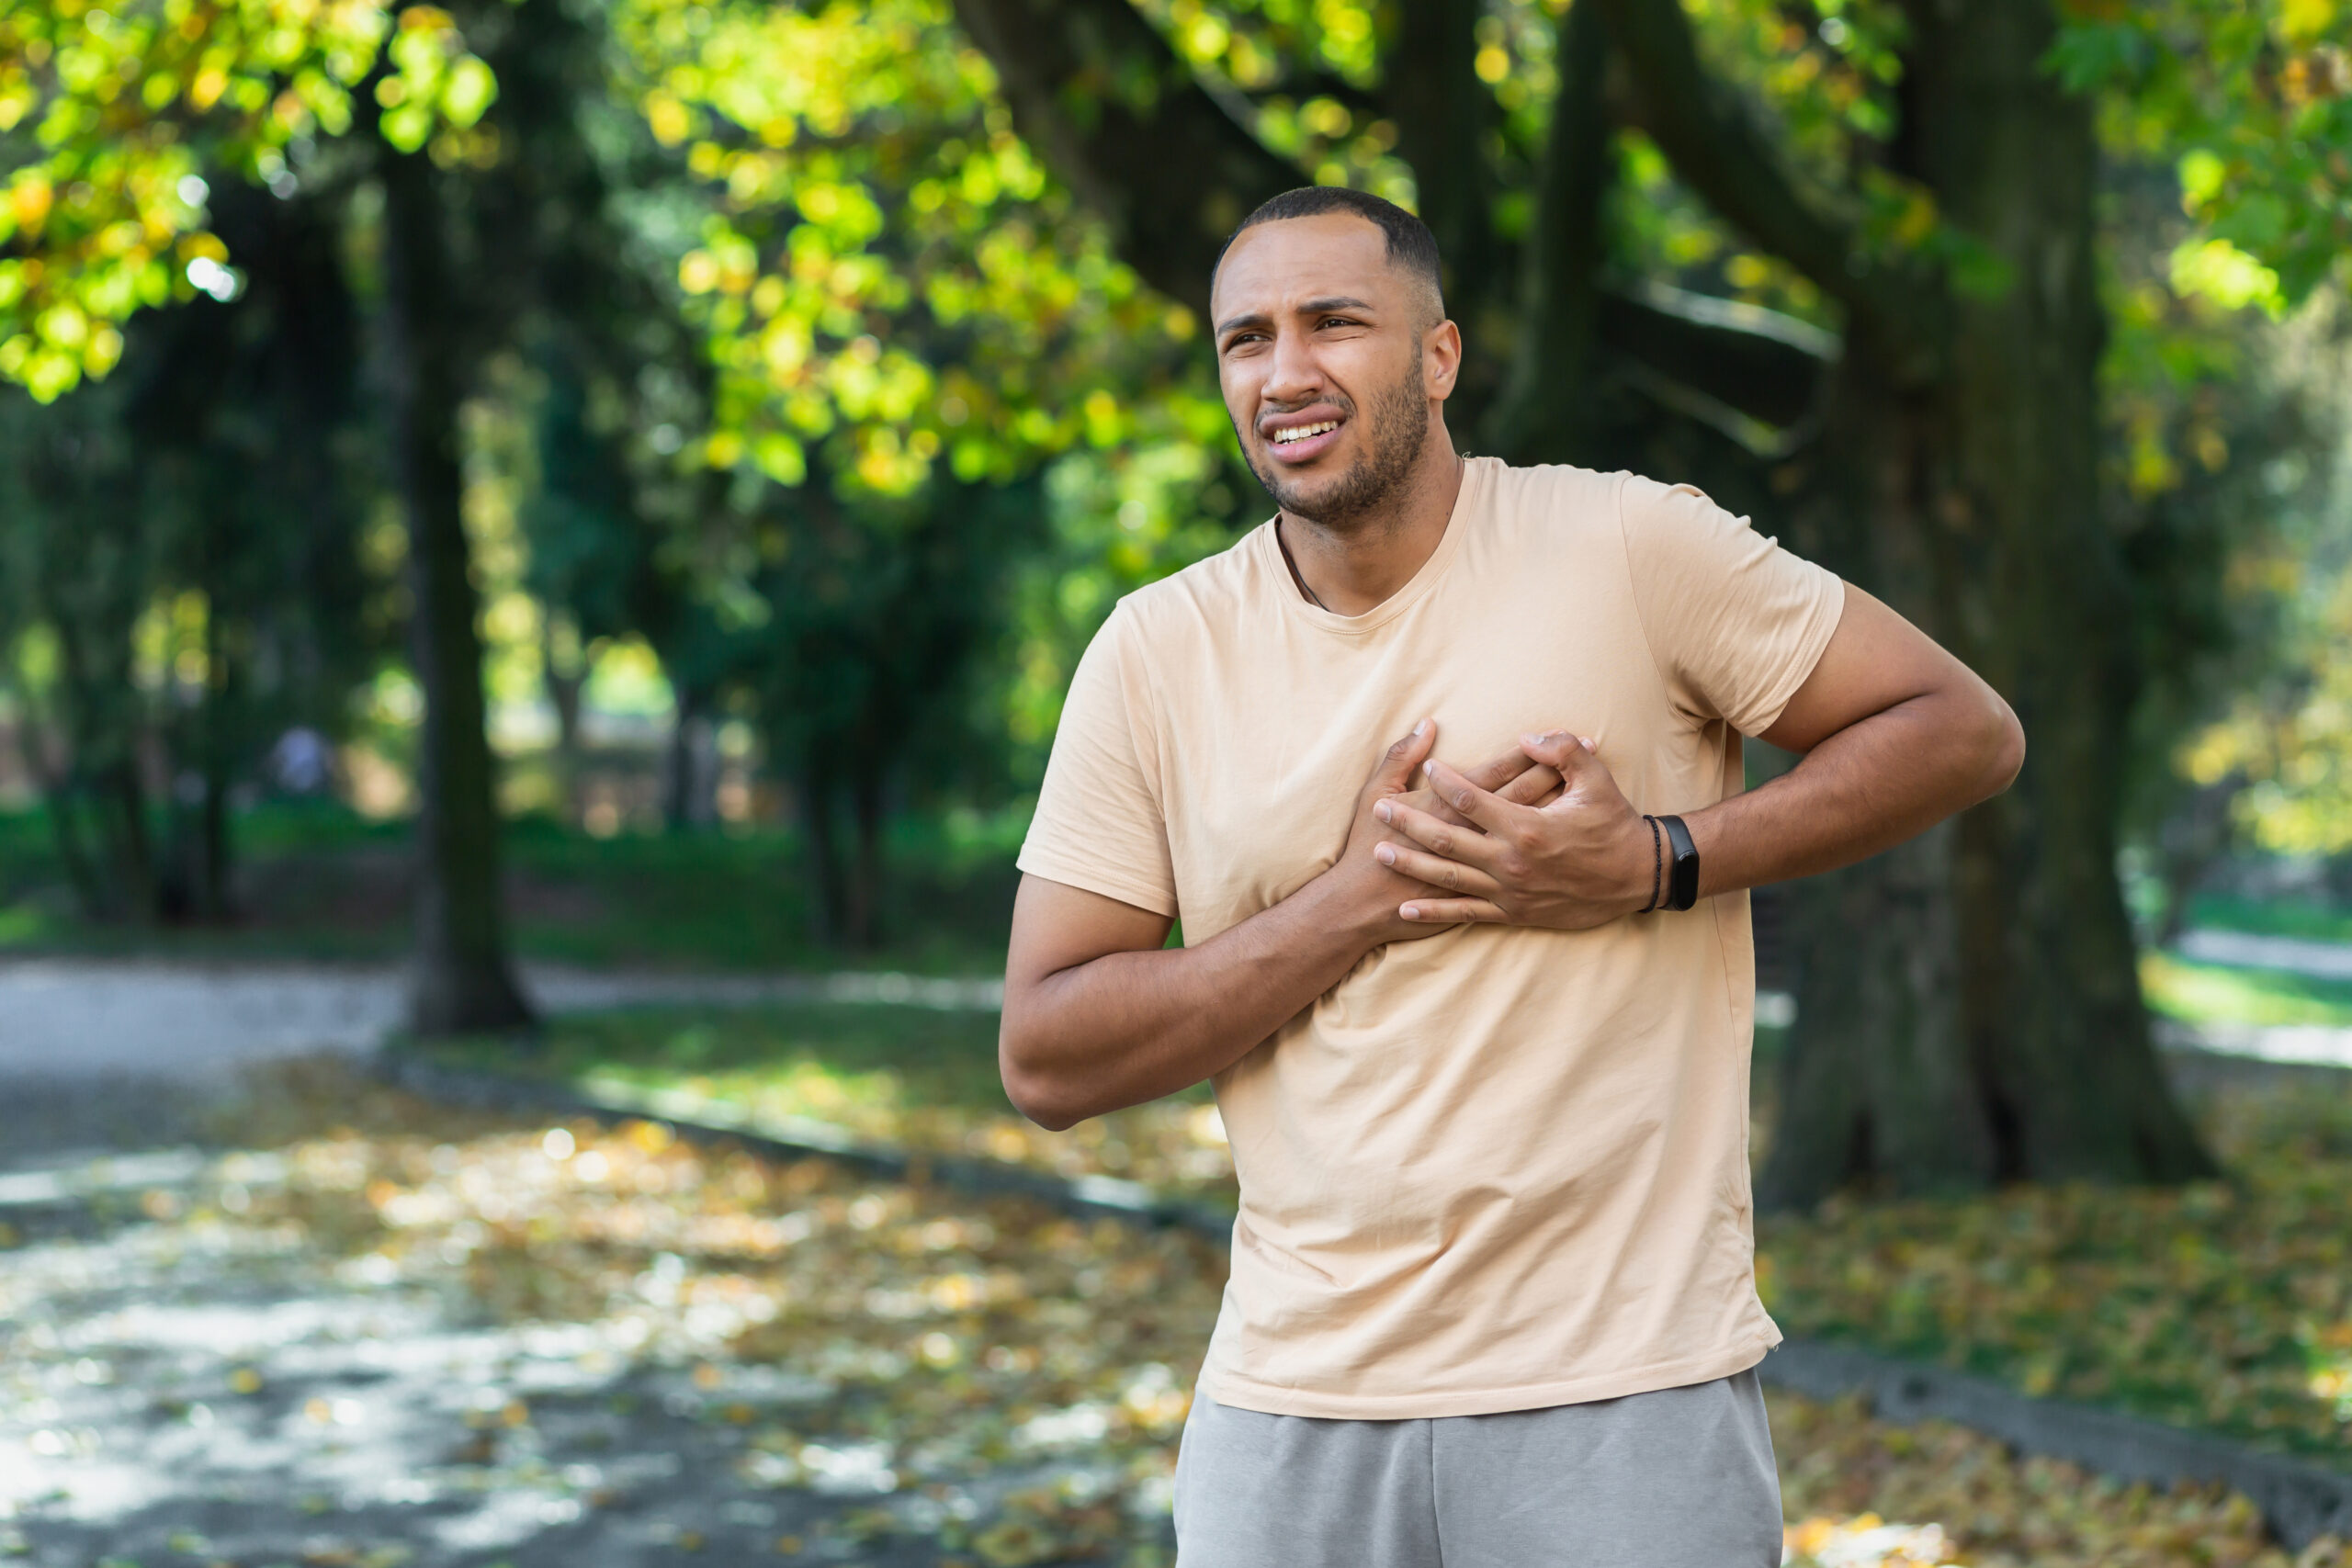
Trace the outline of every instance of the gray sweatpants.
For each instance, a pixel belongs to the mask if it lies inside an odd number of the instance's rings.
[[[1227,1407],[1198,1393],[1183,1432],[1174,1488],[1179,1568],[1777,1568],[1782,1546],[1780,1493],[1764,1403],[1753,1371],[1716,1381],[1603,1401],[1494,1415],[1380,1421],[1275,1416]]]

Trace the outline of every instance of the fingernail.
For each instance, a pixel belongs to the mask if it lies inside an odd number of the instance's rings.
[[[1400,907],[1400,917],[1408,920],[1417,920],[1419,917],[1418,906],[1408,904]]]
[[[1430,720],[1424,717],[1416,724],[1411,732],[1412,736],[1418,738],[1426,732],[1430,724]]]
[[[1396,857],[1395,847],[1385,843],[1375,847],[1374,853],[1376,859],[1385,865],[1394,865]]]
[[[1591,738],[1579,736],[1578,740],[1583,749],[1589,752],[1593,752],[1597,750],[1596,743]]]
[[[1522,747],[1531,749],[1543,745],[1550,739],[1550,735],[1530,732],[1523,734],[1521,738]]]
[[[1375,804],[1374,810],[1375,817],[1385,823],[1392,820],[1392,808],[1389,803],[1385,801]]]

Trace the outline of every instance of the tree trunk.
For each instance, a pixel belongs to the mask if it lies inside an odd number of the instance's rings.
[[[813,912],[820,939],[834,944],[845,944],[850,928],[849,874],[843,862],[836,824],[834,776],[829,765],[813,755],[801,773],[801,811],[808,840],[808,854],[814,874],[817,906]]]
[[[584,658],[579,671],[559,671],[552,631],[543,629],[541,640],[543,683],[557,717],[558,730],[554,763],[560,817],[567,825],[577,829],[581,821],[580,783],[583,770],[583,750],[581,726],[582,700],[588,670]]]
[[[1573,8],[1558,24],[1559,85],[1549,127],[1519,310],[1521,334],[1500,396],[1482,424],[1493,451],[1513,463],[1580,462],[1600,466],[1600,456],[1590,450],[1596,400],[1593,394],[1600,277],[1607,255],[1605,202],[1615,167],[1609,145],[1613,133],[1603,101],[1608,51],[1606,34],[1593,6]]]
[[[52,842],[85,919],[100,919],[106,901],[105,881],[96,854],[85,843],[77,801],[80,791],[68,737],[60,721],[41,712],[34,684],[26,678],[21,664],[11,663],[10,680],[19,705],[16,738],[26,773],[36,782],[51,827]]]
[[[2005,288],[1956,294],[1947,371],[1915,392],[1898,392],[1866,333],[1849,338],[1828,453],[1860,477],[1841,486],[1849,518],[1826,556],[1951,646],[2011,701],[2026,728],[2030,754],[2015,787],[1934,835],[1805,890],[1800,1009],[1785,1071],[1782,1118],[1758,1201],[1784,1205],[1813,1201],[1844,1180],[1876,1178],[1909,1190],[2008,1179],[2178,1180],[2213,1171],[2169,1092],[2152,1048],[2115,863],[2125,730],[2137,691],[2125,570],[2098,506],[2098,367],[2104,329],[2094,269],[2096,152],[2090,104],[2067,96],[2040,66],[2054,26],[2047,0],[1978,0],[1967,8],[1917,6],[1897,159],[1936,195],[1946,219],[1998,253],[2011,274]]]
[[[2233,769],[2227,776],[2212,784],[2195,787],[2165,825],[2159,851],[2159,872],[2164,891],[2163,913],[2152,942],[2159,948],[2171,947],[2185,934],[2192,899],[2208,874],[2227,857],[2235,843],[2234,804],[2250,783],[2243,772]]]
[[[707,713],[712,704],[708,694],[680,685],[676,698],[676,716],[667,750],[663,776],[663,818],[669,832],[676,833],[709,829],[718,820],[716,803],[718,768],[716,725]]]
[[[1976,0],[1965,12],[1948,5],[1922,30],[1914,118],[1922,175],[1959,227],[1987,241],[2007,261],[2012,281],[1996,298],[1959,299],[1952,363],[1937,426],[1945,442],[1932,495],[1956,561],[1952,640],[2017,707],[2032,752],[2015,788],[1961,819],[1957,848],[1963,1012],[2002,1150],[2001,1174],[2032,1179],[2181,1180],[2214,1170],[2170,1093],[2153,1049],[2116,863],[2127,727],[2139,693],[2127,570],[2098,507],[2098,364],[2106,333],[2096,269],[2097,149],[2091,103],[2064,93],[2043,65],[2056,22],[2049,0]]]
[[[1476,74],[1476,27],[1486,8],[1476,0],[1416,0],[1401,7],[1395,39],[1385,64],[1385,100],[1398,131],[1397,153],[1416,171],[1418,211],[1438,242],[1444,266],[1443,292],[1471,342],[1510,341],[1508,324],[1486,320],[1488,306],[1509,308],[1510,290],[1495,287],[1503,259],[1493,228],[1493,178],[1485,146],[1498,118],[1493,96]],[[1464,366],[1464,375],[1493,381],[1495,365],[1472,362]]]
[[[192,891],[194,918],[205,923],[221,923],[229,918],[232,841],[229,808],[233,741],[230,716],[243,696],[242,671],[232,663],[221,627],[221,598],[216,587],[207,585],[208,612],[205,631],[209,686],[195,718],[200,740],[199,772],[203,793],[198,807]]]
[[[872,952],[880,946],[884,869],[882,838],[885,813],[883,782],[878,769],[861,768],[853,775],[851,794],[856,837],[855,866],[851,881],[848,906],[848,944],[858,952]]]
[[[463,518],[458,422],[464,378],[447,311],[455,296],[435,170],[424,153],[401,154],[386,148],[379,161],[385,192],[386,338],[390,371],[391,446],[409,534],[413,655],[425,699],[419,769],[418,895],[410,1021],[420,1035],[515,1030],[533,1020],[510,971],[503,925],[493,765],[487,740],[476,600]]]
[[[1804,1205],[1851,1181],[1911,1192],[1981,1188],[1996,1179],[2002,1159],[1959,999],[1962,965],[1955,848],[1960,829],[1950,822],[1860,864],[1794,885],[1790,907],[1797,965],[1797,1014],[1782,1065],[1779,1113],[1757,1196],[1764,1208]],[[1935,524],[1919,510],[1925,457],[1914,443],[1932,434],[1933,415],[1880,378],[1867,344],[1852,339],[1836,377],[1819,462],[1834,465],[1789,528],[1797,548],[1876,594],[1923,628],[1949,642],[1951,616],[1939,594],[1946,577],[1934,558]]]
[[[110,858],[116,867],[114,885],[119,891],[120,907],[132,920],[150,923],[159,916],[160,900],[153,845],[147,817],[146,794],[136,756],[119,756],[106,764],[98,781],[99,808],[103,840],[111,843]]]

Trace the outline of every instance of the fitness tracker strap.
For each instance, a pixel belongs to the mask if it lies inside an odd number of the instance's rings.
[[[1696,902],[1700,868],[1700,858],[1693,840],[1684,822],[1679,816],[1662,815],[1654,819],[1664,830],[1671,853],[1668,895],[1662,907],[1668,910],[1683,911],[1690,909]]]

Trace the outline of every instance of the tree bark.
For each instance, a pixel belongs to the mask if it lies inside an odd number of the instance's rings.
[[[834,773],[829,763],[812,755],[801,773],[802,818],[808,836],[808,853],[818,896],[816,913],[822,938],[832,945],[847,945],[852,924],[850,874],[843,859],[837,829]]]
[[[553,763],[561,820],[575,829],[581,823],[580,783],[583,770],[583,746],[581,727],[582,701],[588,671],[583,659],[582,669],[568,672],[558,670],[553,632],[543,628],[541,638],[542,681],[557,719],[558,728]]]
[[[1982,1188],[1996,1179],[2003,1165],[1984,1083],[1960,1004],[1962,964],[1954,824],[1949,823],[1861,864],[1793,885],[1790,905],[1798,1010],[1782,1061],[1778,1116],[1756,1195],[1764,1208],[1804,1206],[1850,1182],[1912,1192]],[[1948,641],[1951,619],[1942,592],[1947,577],[1932,558],[1936,525],[1921,513],[1923,469],[1933,463],[1914,444],[1934,436],[1931,414],[1879,378],[1868,344],[1853,339],[1834,375],[1827,427],[1814,463],[1829,467],[1791,520],[1790,532],[1801,551],[1867,588],[1924,628]]]
[[[2127,729],[2141,682],[2131,635],[2132,582],[2098,505],[2098,365],[2106,334],[2096,267],[2097,146],[2091,103],[2064,93],[2041,62],[2054,40],[2056,17],[2048,0],[1940,0],[1916,6],[1905,144],[1952,223],[1991,245],[2007,263],[2010,285],[1990,299],[1956,293],[1951,370],[1928,403],[1932,508],[1952,612],[1948,636],[2019,712],[2032,751],[2015,788],[1961,819],[1955,847],[1963,1016],[2000,1148],[2000,1175],[2030,1179],[2178,1180],[2211,1175],[2214,1168],[2170,1094],[2152,1046],[2116,865]]]
[[[2095,274],[2096,144],[2089,104],[2066,96],[2039,66],[2054,28],[2046,0],[1976,0],[1967,8],[1918,5],[1905,84],[1899,164],[1935,194],[1946,220],[1997,251],[2012,275],[2004,289],[1947,295],[1952,332],[1940,375],[1921,385],[1867,328],[1849,334],[1825,460],[1838,464],[1813,530],[1826,560],[1884,597],[1961,654],[2011,701],[2025,726],[2030,753],[2014,789],[1925,839],[1803,889],[1800,1009],[1784,1069],[1781,1118],[1758,1201],[1798,1206],[1859,1179],[1914,1190],[2016,1179],[2180,1180],[2214,1169],[2170,1094],[2152,1048],[2114,858],[2126,729],[2137,690],[2125,570],[2098,507],[2098,368],[2104,328]]]
[[[379,164],[385,194],[386,345],[390,372],[391,446],[409,535],[413,656],[425,699],[420,752],[416,928],[411,1000],[411,1027],[424,1036],[527,1028],[533,1019],[511,972],[504,932],[494,770],[487,738],[476,597],[463,519],[458,418],[465,378],[447,312],[455,297],[435,171],[424,153],[402,154],[385,147]]]
[[[883,851],[884,807],[883,781],[877,770],[861,766],[854,771],[851,781],[851,801],[855,830],[855,857],[848,910],[848,943],[854,951],[870,952],[880,947],[885,870]]]
[[[1444,266],[1444,292],[1472,343],[1510,342],[1509,321],[1487,321],[1488,307],[1507,305],[1510,291],[1496,288],[1503,260],[1491,219],[1494,183],[1484,146],[1498,119],[1493,96],[1476,74],[1476,25],[1485,9],[1478,0],[1414,0],[1401,7],[1397,30],[1385,63],[1385,101],[1398,130],[1397,153],[1416,171],[1418,212],[1437,241]],[[1466,365],[1466,375],[1492,375],[1491,366]]]
[[[1538,188],[1536,216],[1521,286],[1519,317],[1524,325],[1501,395],[1483,423],[1487,443],[1505,459],[1518,463],[1594,461],[1589,446],[1596,410],[1594,368],[1601,313],[1600,275],[1608,254],[1604,207],[1613,171],[1609,144],[1613,131],[1602,99],[1609,45],[1592,6],[1574,7],[1560,23],[1556,56],[1560,75]]]
[[[682,682],[677,686],[676,714],[666,751],[662,782],[662,811],[666,830],[674,833],[708,829],[718,822],[717,794],[720,763],[717,742],[717,725],[709,714],[714,705],[710,694]]]

